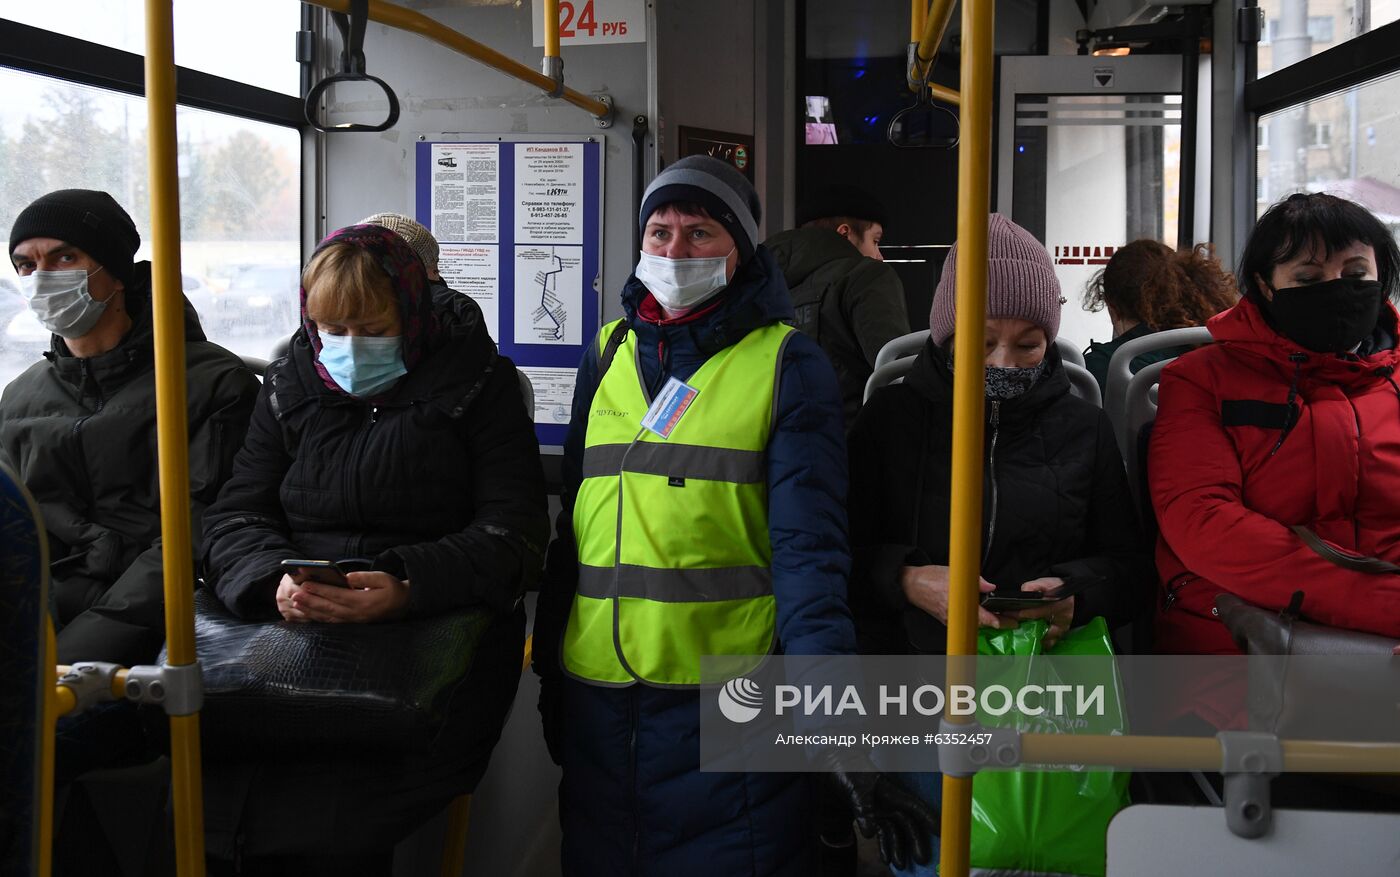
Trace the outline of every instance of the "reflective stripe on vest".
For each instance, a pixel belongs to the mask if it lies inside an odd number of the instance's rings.
[[[599,383],[589,416],[580,488],[574,505],[573,522],[579,556],[579,586],[565,633],[562,655],[565,670],[583,681],[603,685],[698,686],[702,655],[734,656],[765,655],[775,646],[776,612],[771,582],[765,453],[773,424],[783,351],[792,328],[774,324],[757,330],[708,359],[686,383],[699,392],[667,440],[641,427],[641,421],[652,401],[642,379],[636,335],[629,332]],[[598,335],[600,348],[617,324],[608,324]]]

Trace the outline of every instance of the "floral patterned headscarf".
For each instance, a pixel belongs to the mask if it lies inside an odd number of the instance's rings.
[[[375,225],[360,224],[342,228],[327,236],[317,248],[316,254],[330,244],[344,242],[373,253],[379,266],[388,275],[399,302],[404,365],[411,372],[417,363],[437,347],[441,334],[441,327],[432,307],[432,300],[425,268],[421,260],[402,238],[388,229]],[[323,382],[334,391],[344,393],[322,366],[319,359],[322,343],[316,324],[306,314],[307,290],[303,286],[299,292],[302,324],[316,357],[315,366]]]

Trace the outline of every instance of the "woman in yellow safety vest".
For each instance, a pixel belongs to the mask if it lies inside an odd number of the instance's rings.
[[[854,635],[847,606],[846,467],[840,396],[831,366],[815,343],[783,323],[793,317],[788,293],[776,262],[757,242],[760,207],[755,190],[735,168],[710,157],[691,157],[669,166],[646,190],[640,215],[644,249],[622,293],[624,319],[604,326],[580,365],[565,453],[561,514],[535,628],[536,669],[542,678],[541,709],[551,753],[564,769],[560,799],[565,874],[798,874],[807,871],[812,850],[803,774],[701,772],[699,763],[700,655],[853,655]],[[880,774],[838,771],[833,773],[866,831],[880,830],[883,849],[892,859],[927,858],[933,813]]]

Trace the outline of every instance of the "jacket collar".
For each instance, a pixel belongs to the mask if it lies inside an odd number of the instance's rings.
[[[1384,304],[1375,332],[1362,346],[1377,351],[1368,355],[1318,353],[1307,350],[1276,331],[1269,323],[1256,302],[1248,297],[1208,321],[1207,327],[1215,340],[1258,360],[1290,379],[1301,364],[1300,372],[1338,385],[1355,385],[1377,379],[1379,370],[1394,371],[1400,360],[1400,352],[1396,351],[1397,311],[1388,301]],[[1353,368],[1359,363],[1366,367],[1358,370]]]
[[[153,361],[153,322],[151,310],[151,265],[147,260],[134,265],[132,282],[125,287],[124,303],[133,324],[114,349],[90,358],[79,358],[72,354],[63,338],[52,335],[50,351],[45,354],[60,378],[78,390],[80,395],[94,394],[100,397],[110,394],[135,376],[151,368]],[[183,297],[186,344],[203,341],[206,337],[193,306]]]
[[[1071,386],[1057,347],[1053,343],[1048,346],[1046,354],[1047,367],[1043,376],[1022,396],[1001,402],[999,409],[999,423],[1002,427],[1014,429],[1027,425],[1049,406],[1070,392]],[[905,381],[910,388],[937,406],[951,408],[953,399],[953,372],[948,362],[948,354],[930,341],[926,342]],[[987,405],[984,410],[990,418],[991,406]]]
[[[452,417],[460,417],[497,367],[498,351],[488,332],[480,307],[469,297],[442,284],[424,288],[432,304],[435,344],[382,399],[375,399],[373,404],[391,408],[430,404]],[[288,355],[269,366],[266,379],[272,387],[271,406],[278,419],[306,404],[318,403],[327,406],[371,404],[370,400],[358,399],[326,385],[305,326],[293,336]]]
[[[753,330],[777,322],[792,321],[794,313],[786,284],[774,256],[761,244],[750,259],[740,265],[730,283],[717,296],[714,304],[682,320],[662,321],[648,320],[644,304],[652,295],[634,275],[629,278],[621,294],[625,318],[644,344],[651,344],[664,338],[673,344],[683,342],[692,345],[707,357],[734,344]]]

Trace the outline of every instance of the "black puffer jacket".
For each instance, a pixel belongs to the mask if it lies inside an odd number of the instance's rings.
[[[987,405],[982,577],[1013,591],[1025,582],[1043,576],[1103,576],[1103,582],[1076,599],[1075,624],[1103,614],[1112,624],[1126,619],[1132,589],[1152,580],[1122,461],[1106,415],[1096,407],[1073,396],[1056,349],[1051,344],[1046,374],[1021,398]],[[850,516],[855,567],[849,595],[863,653],[944,652],[947,628],[905,600],[898,578],[903,565],[947,565],[952,427],[952,376],[944,352],[927,343],[904,383],[879,390],[863,409],[850,436],[851,474]]]
[[[779,263],[790,292],[795,316],[793,326],[816,340],[831,361],[841,389],[846,428],[850,428],[863,402],[865,385],[873,371],[876,355],[888,341],[910,332],[902,284],[894,270],[882,262],[865,256],[843,236],[826,228],[799,228],[779,233],[765,243]]]
[[[233,475],[205,517],[207,578],[224,604],[242,618],[277,617],[274,598],[283,559],[373,557],[376,567],[410,581],[408,615],[425,616],[476,605],[507,613],[538,573],[548,535],[547,503],[538,445],[513,363],[498,354],[484,326],[479,308],[466,296],[433,298],[421,284],[403,308],[407,373],[384,398],[366,401],[332,388],[317,370],[313,323],[296,333],[288,354],[272,364]],[[415,345],[409,336],[427,337],[430,322],[435,342]]]
[[[75,358],[57,335],[45,360],[29,368],[6,387],[0,405],[0,446],[41,506],[50,542],[51,572],[60,664],[89,659],[126,664],[151,663],[165,640],[152,325],[150,306],[150,264],[142,261],[124,295],[133,326],[114,350],[86,359]],[[191,509],[196,522],[231,470],[257,396],[258,382],[237,356],[207,340],[192,307],[185,302],[185,319]],[[197,557],[199,529],[194,527]]]

